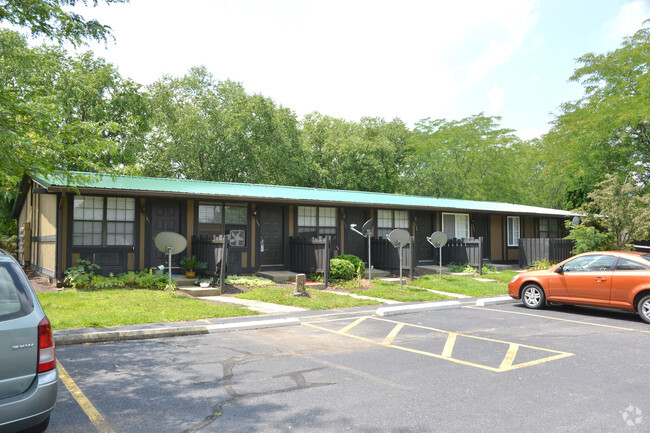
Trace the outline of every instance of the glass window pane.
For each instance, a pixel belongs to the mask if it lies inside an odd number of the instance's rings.
[[[390,210],[380,209],[377,211],[378,227],[383,228],[391,228],[393,227],[392,220],[392,213],[394,213]]]
[[[247,207],[239,205],[225,205],[225,220],[226,224],[238,224],[245,225],[247,222]]]
[[[316,220],[317,208],[310,206],[298,206],[298,226],[302,226],[315,227],[316,225]]]
[[[442,219],[442,231],[446,233],[449,239],[456,238],[456,231],[455,214],[443,214]]]
[[[507,238],[508,246],[518,246],[519,244],[520,230],[519,217],[507,217]]]
[[[408,229],[409,226],[408,221],[408,211],[400,211],[396,210],[395,212],[394,210],[394,228],[399,228]]]
[[[456,214],[456,235],[458,239],[466,238],[470,238],[469,221],[469,215],[465,214]]]
[[[319,227],[336,227],[336,208],[332,208],[320,207],[319,210]]]

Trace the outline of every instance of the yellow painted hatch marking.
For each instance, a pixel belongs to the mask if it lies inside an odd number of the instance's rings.
[[[397,321],[369,316],[365,316],[357,319],[339,330],[330,329],[317,324],[337,322],[347,319],[337,319],[308,323],[304,323],[304,325],[317,329],[345,336],[367,342],[408,352],[445,360],[464,365],[495,372],[503,372],[539,364],[572,356],[572,353],[509,342],[500,340],[458,333],[420,325],[407,324]],[[499,343],[508,347],[504,357],[498,368],[491,366],[452,357],[453,351],[459,336],[470,339]],[[405,327],[417,328],[448,335],[441,354],[401,346],[393,343],[398,334]],[[369,319],[396,324],[384,339],[379,340],[367,338],[359,335],[355,335],[349,332],[363,322]],[[520,348],[525,348],[550,354],[550,356],[516,364],[515,361]]]
[[[114,431],[109,427],[107,422],[83,393],[70,376],[59,361],[57,361],[57,367],[59,376],[66,387],[93,424],[100,433],[114,433]]]
[[[453,350],[456,340],[457,334],[455,333],[450,332],[448,335],[443,351],[441,356],[444,358],[451,358],[452,356]]]
[[[398,334],[401,331],[405,324],[401,323],[395,326],[387,336],[384,340],[383,343],[385,345],[390,345]]]

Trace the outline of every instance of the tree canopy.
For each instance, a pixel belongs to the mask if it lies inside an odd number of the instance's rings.
[[[650,50],[650,28],[646,20],[646,26],[624,41],[620,48],[605,54],[586,54],[577,60],[583,65],[577,69],[570,79],[583,85],[586,94],[578,101],[565,103],[561,107],[561,114],[554,120],[552,129],[544,138],[546,158],[545,178],[548,182],[559,183],[564,189],[564,207],[569,208],[577,207],[588,200],[588,195],[607,174],[620,174],[624,176],[630,171],[640,184],[647,188],[650,182],[650,76],[649,72]]]

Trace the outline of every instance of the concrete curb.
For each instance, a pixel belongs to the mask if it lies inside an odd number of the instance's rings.
[[[424,303],[407,305],[403,305],[388,307],[381,307],[376,310],[376,314],[380,316],[386,316],[410,313],[426,311],[461,308],[461,303],[458,301],[442,301],[440,302]]]
[[[300,325],[300,320],[296,318],[261,320],[238,322],[234,322],[222,324],[187,326],[181,327],[177,326],[156,328],[128,330],[101,330],[88,332],[62,331],[55,331],[54,334],[55,345],[60,346],[117,341],[137,340],[183,336],[198,335],[221,332],[270,328],[296,325]]]
[[[518,302],[518,301],[508,296],[503,296],[499,297],[495,297],[479,299],[476,302],[476,306],[485,306],[492,305],[507,304],[514,303]]]
[[[157,338],[206,334],[208,334],[207,324],[198,326],[178,327],[168,327],[147,329],[127,330],[99,331],[76,333],[72,333],[68,334],[55,331],[54,336],[55,344],[58,346],[115,341],[135,340]]]
[[[256,329],[260,329],[289,326],[300,325],[301,323],[298,318],[285,318],[283,319],[277,319],[253,321],[236,323],[217,324],[211,325],[207,325],[207,329],[209,333],[213,333],[231,331]]]

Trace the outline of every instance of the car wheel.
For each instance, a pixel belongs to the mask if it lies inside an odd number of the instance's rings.
[[[639,301],[637,309],[638,313],[641,317],[646,323],[650,323],[650,295],[646,295]]]
[[[544,292],[542,288],[535,284],[528,284],[523,288],[521,297],[523,301],[524,306],[528,308],[535,309],[539,309],[545,307],[546,303],[546,300]]]

